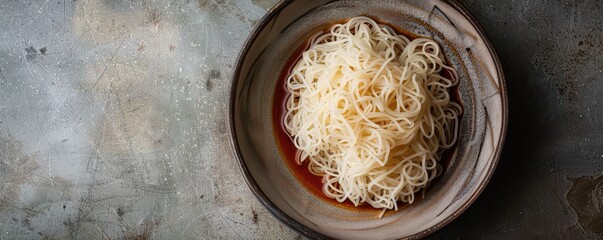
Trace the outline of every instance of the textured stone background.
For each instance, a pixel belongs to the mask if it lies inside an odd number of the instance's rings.
[[[510,112],[508,134],[500,163],[490,183],[472,207],[451,224],[433,237],[448,237],[498,239],[599,239],[603,237],[603,104],[603,1],[592,0],[580,1],[525,0],[521,1],[487,1],[465,0],[463,4],[468,7],[484,27],[497,51],[506,75]]]
[[[9,1],[0,1],[0,239],[74,238],[79,239],[115,238],[210,239],[252,239],[295,238],[299,235],[280,224],[264,210],[247,189],[229,147],[225,116],[234,61],[244,40],[260,18],[277,0],[122,1],[118,0]],[[483,25],[498,52],[506,73],[510,107],[510,122],[507,140],[499,166],[491,182],[476,203],[458,219],[432,237],[437,238],[563,238],[568,239],[603,238],[603,121],[598,120],[603,99],[603,2],[595,0],[573,1],[531,0],[519,1],[462,1]]]

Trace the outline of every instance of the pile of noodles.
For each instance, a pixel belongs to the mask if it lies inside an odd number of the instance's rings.
[[[418,38],[411,41],[388,27],[366,17],[354,17],[345,23],[334,25],[328,33],[322,33],[313,37],[309,49],[305,51],[288,76],[286,86],[290,95],[286,103],[285,128],[300,152],[298,161],[309,161],[308,169],[312,174],[323,177],[323,191],[329,197],[341,202],[348,200],[356,205],[369,204],[375,208],[398,209],[397,202],[413,203],[417,192],[423,189],[442,172],[440,161],[442,151],[451,147],[455,143],[461,107],[450,99],[449,89],[457,83],[457,75],[454,69],[448,66],[441,49],[433,39]]]

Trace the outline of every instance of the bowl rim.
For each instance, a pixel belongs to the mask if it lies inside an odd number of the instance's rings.
[[[252,176],[248,167],[244,160],[239,146],[237,142],[237,132],[235,128],[235,105],[237,98],[235,97],[240,77],[242,64],[250,50],[251,46],[256,40],[259,34],[267,25],[271,20],[296,0],[280,0],[277,4],[267,11],[250,33],[248,37],[244,42],[242,48],[235,62],[235,68],[232,77],[229,106],[227,117],[227,122],[230,133],[229,142],[234,153],[237,163],[247,185],[257,200],[278,220],[290,228],[303,235],[312,239],[324,239],[329,237],[314,230],[309,228],[287,215],[274,204],[265,194]],[[454,220],[464,212],[479,197],[490,180],[501,156],[502,150],[506,136],[508,121],[508,101],[505,77],[504,72],[497,53],[485,31],[474,16],[460,3],[456,0],[439,0],[442,2],[449,5],[467,19],[484,41],[486,47],[493,59],[500,86],[502,118],[501,132],[493,160],[486,171],[486,175],[484,179],[471,195],[466,202],[461,205],[458,209],[449,216],[432,227],[404,238],[409,239],[419,239],[427,236],[442,228]]]

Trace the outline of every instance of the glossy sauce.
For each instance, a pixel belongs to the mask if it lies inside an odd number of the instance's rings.
[[[309,48],[310,40],[308,39],[296,49],[284,66],[279,76],[279,79],[275,91],[272,116],[273,126],[280,152],[284,159],[288,167],[298,181],[315,196],[322,200],[338,207],[349,209],[354,209],[364,211],[375,211],[377,214],[382,210],[374,208],[368,204],[362,205],[357,207],[350,201],[339,202],[326,196],[323,191],[322,177],[311,174],[308,168],[309,160],[303,161],[301,166],[296,161],[298,154],[298,150],[293,143],[292,139],[287,132],[283,122],[286,111],[286,102],[290,94],[289,94],[285,84],[288,76],[292,69],[299,60],[304,51]],[[441,160],[439,162],[445,171],[456,149],[456,142],[453,147],[443,152]],[[460,104],[460,96],[457,85],[449,89],[452,101],[456,102]],[[399,34],[406,36],[410,41],[420,37],[390,26]],[[328,32],[331,26],[337,23],[345,23],[347,19],[335,23],[326,25],[322,32]],[[398,202],[398,209],[404,209],[409,204],[402,202]],[[415,196],[415,202],[422,200],[420,191]],[[445,70],[442,75],[449,78],[451,74]],[[439,179],[435,178],[431,183],[435,183]],[[462,112],[459,118],[459,123],[462,116]],[[380,25],[385,23],[377,21]]]

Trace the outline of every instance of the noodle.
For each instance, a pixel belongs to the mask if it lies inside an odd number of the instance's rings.
[[[355,17],[343,24],[336,24],[326,33],[313,36],[309,47],[291,71],[285,84],[290,95],[287,100],[284,125],[294,144],[300,151],[298,161],[309,161],[308,169],[312,174],[323,177],[323,192],[329,197],[341,202],[348,200],[357,206],[366,203],[376,208],[398,209],[397,202],[413,203],[416,194],[443,171],[439,162],[442,151],[453,146],[457,138],[458,120],[461,109],[459,105],[451,101],[448,89],[457,84],[458,78],[454,69],[446,65],[445,59],[438,44],[434,40],[423,38],[409,39],[367,17]],[[443,71],[450,73],[450,79],[441,75]]]

